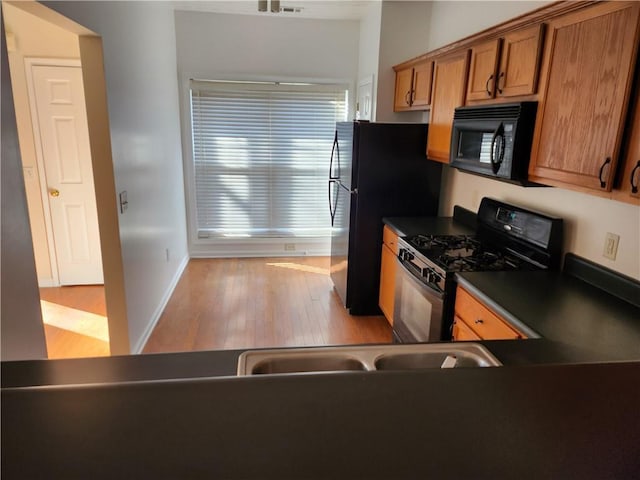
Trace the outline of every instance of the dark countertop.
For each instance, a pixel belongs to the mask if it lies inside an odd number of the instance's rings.
[[[15,361],[0,363],[2,388],[16,388],[32,386],[98,384],[179,379],[188,378],[210,378],[236,375],[238,357],[244,350],[218,350],[216,351],[186,352],[72,359]],[[601,354],[560,342],[539,339],[523,341],[519,340],[496,340],[476,342],[485,345],[505,366],[519,366],[537,364],[568,364],[597,362],[606,360]]]
[[[457,369],[405,372],[384,372],[201,379],[115,384],[100,386],[66,386],[2,390],[2,478],[261,478],[376,478],[501,479],[578,478],[582,479],[635,478],[640,470],[640,382],[640,364],[610,364]]]
[[[474,233],[473,229],[461,223],[456,221],[451,217],[384,217],[383,222],[395,231],[401,237],[411,236],[427,232],[431,234],[448,235],[469,235]]]
[[[90,384],[187,378],[214,377],[236,375],[238,356],[243,350],[218,350],[208,351],[131,355],[77,359],[35,360],[4,362],[0,363],[2,388],[43,385]]]
[[[640,309],[574,277],[558,272],[528,272],[518,271],[514,272],[475,272],[457,274],[458,283],[477,297],[497,313],[518,327],[523,324],[545,339],[559,341],[597,353],[604,360],[640,360]]]

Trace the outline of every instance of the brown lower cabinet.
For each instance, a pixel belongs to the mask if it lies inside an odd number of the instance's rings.
[[[398,237],[386,224],[383,231],[383,242],[381,256],[380,287],[379,298],[379,305],[384,315],[392,326],[393,324],[394,300],[395,290],[395,282],[397,271],[397,265],[396,258],[398,251],[397,241]]]
[[[477,340],[481,340],[481,337],[474,332],[458,315],[454,316],[453,331],[453,340],[456,341]]]
[[[509,339],[522,339],[527,337],[524,334],[518,331],[506,321],[492,311],[463,288],[459,286],[456,293],[455,314],[453,328],[453,341],[474,340]]]

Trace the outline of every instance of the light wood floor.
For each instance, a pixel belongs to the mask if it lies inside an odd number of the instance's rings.
[[[329,273],[330,259],[326,257],[294,257],[296,258],[192,259],[188,265],[157,325],[142,353],[262,347],[378,343],[391,342],[391,328],[383,316],[354,317],[348,314],[333,289]]]
[[[104,291],[104,286],[77,286],[46,288],[40,288],[41,304],[48,355],[49,359],[106,356],[110,355]]]

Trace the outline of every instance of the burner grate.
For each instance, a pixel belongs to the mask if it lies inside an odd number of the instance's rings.
[[[430,235],[420,234],[406,239],[410,245],[414,247],[425,257],[429,259],[445,271],[455,272],[493,270],[516,270],[524,267],[522,261],[507,254],[498,248],[492,248],[486,244],[479,241],[476,236],[466,235]]]

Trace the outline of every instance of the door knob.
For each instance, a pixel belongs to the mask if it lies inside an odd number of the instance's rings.
[[[60,194],[59,190],[55,189],[51,189],[50,192],[49,192],[52,197],[58,197]]]

